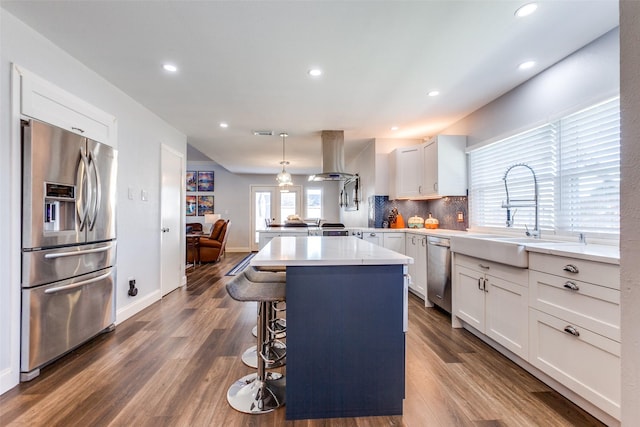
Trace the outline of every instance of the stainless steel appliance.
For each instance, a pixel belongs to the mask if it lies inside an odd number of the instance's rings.
[[[427,236],[427,299],[451,314],[451,263],[450,240],[446,238]]]
[[[112,326],[115,317],[116,195],[116,151],[110,147],[68,131],[34,120],[22,121],[23,179],[22,204],[22,278],[21,381],[27,381],[38,375],[41,367]]]
[[[342,223],[322,223],[321,228],[322,236],[349,236],[349,232]]]

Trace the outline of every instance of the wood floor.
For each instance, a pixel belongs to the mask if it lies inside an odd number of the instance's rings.
[[[256,320],[256,304],[236,302],[227,296],[224,284],[231,278],[223,275],[247,254],[229,253],[220,263],[200,266],[189,270],[187,287],[179,289],[116,327],[114,332],[102,335],[42,370],[41,375],[29,383],[22,383],[0,397],[0,426],[11,426],[300,426],[588,426],[600,423],[464,330],[453,330],[447,315],[435,309],[425,309],[418,297],[410,297],[406,366],[406,395],[403,416],[297,421],[285,421],[284,408],[262,416],[237,413],[226,403],[226,390],[233,381],[251,372],[240,360],[241,353],[255,342],[250,331]]]

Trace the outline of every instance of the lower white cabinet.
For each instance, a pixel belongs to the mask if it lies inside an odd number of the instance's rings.
[[[424,299],[426,304],[431,305],[426,298],[427,280],[427,235],[422,235],[407,233],[405,239],[405,255],[413,258],[415,263],[407,265],[410,277],[409,288],[413,293]]]
[[[261,249],[269,243],[272,239],[276,237],[287,236],[305,236],[309,234],[306,230],[302,231],[274,231],[268,230],[266,231],[259,231],[259,249]]]
[[[383,235],[383,247],[405,255],[405,232],[384,232]]]
[[[620,419],[621,384],[620,343],[593,332],[578,325],[531,308],[530,312],[530,356],[529,360],[531,364],[617,419]]]
[[[528,356],[528,270],[504,265],[461,255],[455,253],[454,257],[453,294],[453,315],[489,337],[509,350],[526,360]]]
[[[619,266],[573,258],[530,253],[530,304],[529,315],[530,363],[617,420],[620,420],[621,382],[621,366]]]
[[[362,235],[362,239],[369,242],[377,245],[382,246],[382,233],[373,232],[369,231],[363,231]]]

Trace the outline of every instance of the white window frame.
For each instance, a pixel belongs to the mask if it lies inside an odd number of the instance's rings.
[[[601,239],[618,241],[620,204],[619,192],[620,172],[620,118],[619,95],[545,124],[489,144],[482,144],[466,149],[469,156],[469,196],[470,230],[522,234],[526,229],[533,230],[535,208],[518,208],[512,227],[506,228],[506,209],[501,207],[506,197],[503,178],[508,167],[517,163],[525,163],[536,172],[539,190],[539,223],[543,237],[573,238],[581,233]],[[509,198],[530,198],[533,194],[533,182],[531,173],[525,168],[515,168],[508,174]],[[589,176],[597,164],[599,175]],[[570,169],[574,162],[582,166]]]

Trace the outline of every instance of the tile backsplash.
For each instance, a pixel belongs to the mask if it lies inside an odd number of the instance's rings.
[[[383,228],[383,221],[387,221],[392,208],[396,206],[406,223],[409,218],[416,215],[426,219],[431,211],[433,218],[439,219],[439,228],[457,230],[466,230],[468,226],[468,204],[467,197],[462,196],[448,197],[432,200],[389,200],[387,196],[373,196],[368,199],[369,214],[368,226],[374,228]],[[458,222],[458,216],[460,212],[463,218],[463,222]]]

